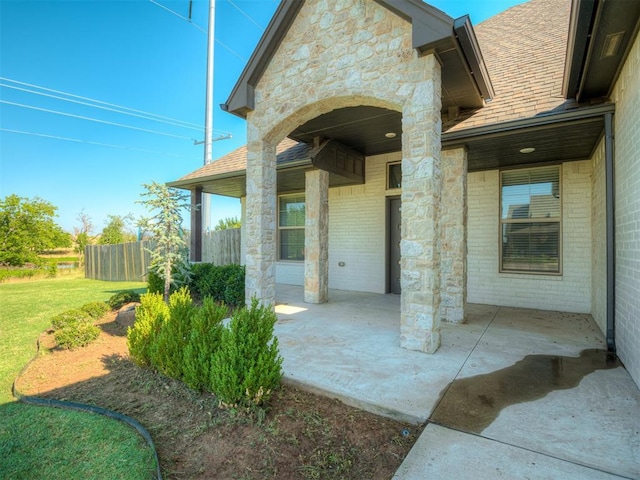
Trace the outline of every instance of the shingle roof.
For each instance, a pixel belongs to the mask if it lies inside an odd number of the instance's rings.
[[[180,178],[178,181],[190,180],[198,178],[208,177],[236,172],[243,172],[246,170],[247,156],[247,146],[245,145],[196,170]],[[309,159],[308,155],[311,149],[309,145],[286,138],[276,147],[277,161],[277,165],[294,162],[300,160]]]
[[[475,30],[495,91],[494,100],[483,108],[470,112],[463,112],[455,121],[443,123],[443,131],[453,131],[530,117],[554,110],[561,110],[575,106],[575,102],[566,100],[562,93],[562,87],[570,11],[570,0],[531,0],[507,10],[477,25]]]
[[[562,94],[562,87],[570,11],[570,0],[531,0],[507,10],[477,25],[475,30],[495,92],[493,101],[481,109],[463,112],[453,121],[443,121],[443,132],[452,132],[492,124],[532,117],[546,112],[562,110],[575,107],[575,102],[564,98]],[[247,147],[243,146],[211,163],[183,177],[179,181],[246,171]],[[277,146],[278,164],[308,158],[309,146],[286,138]]]

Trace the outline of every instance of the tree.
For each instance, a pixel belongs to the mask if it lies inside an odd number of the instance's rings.
[[[91,239],[90,235],[94,228],[91,219],[82,209],[76,218],[81,223],[81,227],[74,227],[74,241],[75,245],[74,250],[79,256],[79,265],[84,264],[84,255],[85,247],[91,243]]]
[[[71,239],[69,234],[63,231],[61,227],[54,222],[56,215],[57,207],[38,197],[31,199],[13,194],[0,200],[0,263],[5,263],[10,265],[21,266],[28,262],[39,263],[38,253],[53,248],[71,246]]]
[[[189,211],[192,207],[189,201],[189,195],[178,190],[155,182],[142,185],[147,191],[140,195],[147,199],[137,202],[146,206],[154,215],[143,222],[148,230],[152,232],[155,248],[150,250],[152,266],[157,273],[164,278],[164,301],[168,303],[171,283],[175,283],[178,277],[187,278],[189,265],[187,258],[188,253],[186,240],[182,232],[181,225],[183,220],[181,211],[185,210]]]
[[[118,215],[109,215],[108,218],[107,224],[103,229],[98,243],[102,245],[110,245],[122,243],[135,240],[135,235],[126,231],[127,222],[131,220],[131,214],[123,217]]]
[[[219,220],[217,225],[215,226],[214,230],[224,230],[237,228],[241,228],[241,220],[236,217],[227,217]]]

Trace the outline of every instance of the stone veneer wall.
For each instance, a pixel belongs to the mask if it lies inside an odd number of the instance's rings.
[[[247,297],[255,294],[265,303],[275,302],[275,210],[276,206],[275,177],[275,145],[294,129],[309,120],[338,108],[366,105],[401,111],[403,116],[403,206],[401,343],[408,348],[434,352],[439,346],[440,297],[439,238],[438,214],[442,182],[440,174],[441,94],[440,64],[432,54],[420,58],[412,46],[412,25],[374,1],[333,0],[307,0],[302,7],[255,89],[255,109],[247,114],[248,151],[247,162],[247,225],[246,229]]]
[[[442,236],[441,248],[442,320],[454,323],[461,323],[465,321],[465,315],[467,271],[467,154],[464,148],[446,150],[442,152],[443,192],[440,219],[441,236]]]
[[[612,97],[616,104],[615,122],[615,183],[616,291],[615,314],[617,351],[620,358],[637,384],[640,385],[640,34],[636,39],[614,88]]]

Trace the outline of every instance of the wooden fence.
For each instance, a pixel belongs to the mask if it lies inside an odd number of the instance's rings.
[[[152,242],[148,241],[133,242],[111,245],[89,245],[85,247],[85,278],[109,281],[146,281],[148,268],[150,264],[150,254],[146,249],[150,248]]]
[[[240,264],[241,262],[240,248],[241,242],[241,229],[237,228],[205,233],[203,237],[202,254],[202,261],[217,265]]]
[[[146,281],[148,269],[150,265],[150,255],[147,249],[151,248],[151,241],[125,243],[113,245],[89,245],[85,247],[85,278],[112,281]],[[241,242],[240,228],[205,233],[203,238],[202,261],[218,265],[241,264],[240,246]]]

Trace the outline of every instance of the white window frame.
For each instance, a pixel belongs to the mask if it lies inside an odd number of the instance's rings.
[[[280,210],[281,200],[294,197],[302,197],[305,202],[305,221],[306,219],[306,197],[304,192],[298,192],[296,193],[291,193],[278,195],[277,213],[277,258],[279,262],[287,262],[300,263],[304,262],[304,246],[303,248],[302,259],[290,259],[281,257],[282,247],[281,243],[282,237],[281,232],[289,230],[301,230],[304,236],[306,234],[305,229],[305,225],[299,226],[282,226],[280,223]]]
[[[558,192],[559,206],[558,217],[550,218],[541,217],[537,218],[509,219],[503,219],[502,211],[503,209],[503,174],[514,171],[516,169],[506,169],[500,171],[499,180],[499,190],[498,215],[499,223],[498,234],[499,256],[498,260],[499,264],[499,273],[508,274],[542,275],[555,276],[562,276],[563,272],[563,220],[562,181],[562,169],[560,164],[556,165],[548,165],[517,170],[536,170],[553,167],[557,168],[558,174]],[[504,269],[503,265],[504,260],[503,253],[503,226],[507,224],[516,224],[519,223],[558,223],[558,271]]]

